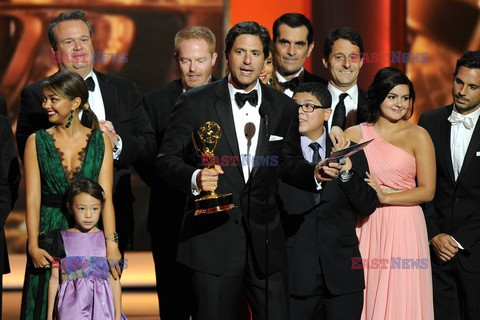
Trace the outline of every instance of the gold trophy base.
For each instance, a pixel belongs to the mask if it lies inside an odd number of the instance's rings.
[[[233,197],[232,193],[219,195],[213,192],[200,198],[195,200],[196,210],[194,214],[196,216],[205,214],[218,213],[216,212],[226,211],[230,210],[236,207],[233,203]]]

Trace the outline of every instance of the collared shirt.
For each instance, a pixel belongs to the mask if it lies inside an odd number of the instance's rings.
[[[90,109],[94,112],[100,122],[102,120],[107,120],[106,115],[105,108],[101,91],[97,77],[93,69],[84,79],[84,80],[91,76],[95,84],[95,88],[93,92],[89,91],[88,102],[90,106]],[[113,159],[118,160],[122,151],[123,147],[123,143],[121,138],[118,134],[117,136],[119,139],[118,148],[113,154]],[[79,114],[80,120],[84,111],[80,111]]]
[[[347,93],[348,95],[344,100],[345,107],[346,111],[346,126],[348,127],[353,125],[356,123],[353,123],[355,118],[353,115],[356,111],[358,107],[358,100],[359,90],[357,85],[352,86],[350,89],[345,92],[340,90],[334,86],[329,82],[327,87],[332,97],[332,116],[339,101],[339,96],[343,93]],[[328,120],[328,128],[330,131],[332,125],[333,117]]]
[[[89,91],[89,94],[88,101],[90,105],[91,110],[94,111],[94,112],[97,117],[99,121],[102,120],[106,120],[106,113],[101,91],[98,80],[96,74],[92,70],[84,79],[84,80],[90,77],[92,77],[93,80],[95,84],[95,88],[93,92]]]
[[[325,129],[322,135],[322,136],[315,141],[310,140],[308,137],[302,135],[300,138],[302,152],[304,157],[307,161],[312,162],[313,156],[313,149],[308,146],[313,142],[316,142],[320,144],[319,155],[320,155],[322,160],[325,159],[326,155],[326,139],[327,135]],[[317,186],[316,190],[321,190],[322,188],[322,182],[317,181],[315,177],[314,180]]]
[[[462,167],[465,156],[477,122],[480,114],[480,108],[475,111],[465,116],[472,119],[474,126],[472,129],[466,129],[463,124],[452,125],[451,128],[450,146],[451,150],[452,163],[455,179],[456,182]],[[458,112],[454,104],[453,112]]]
[[[229,81],[228,86],[230,97],[237,139],[245,182],[248,180],[253,164],[253,160],[255,156],[258,143],[258,139],[260,128],[260,121],[261,119],[259,110],[262,99],[262,94],[259,80],[254,88],[248,92],[234,88],[231,82],[231,76],[229,75]],[[243,107],[239,108],[235,100],[235,93],[239,92],[242,93],[248,93],[253,90],[257,90],[258,98],[256,106],[253,106],[247,101]],[[252,138],[250,147],[248,147],[248,140],[245,135],[245,125],[250,122],[255,126],[255,133]]]
[[[281,83],[287,82],[289,80],[286,80],[282,75],[281,76],[277,70],[275,73],[278,80]],[[289,90],[291,89],[287,89],[284,91],[284,95],[285,94],[291,98],[293,95],[293,91]],[[304,70],[303,66],[292,78],[299,77],[302,73]]]
[[[259,80],[257,80],[256,86],[251,90],[257,90],[258,98],[256,106],[253,106],[247,101],[243,107],[239,108],[235,100],[235,92],[248,93],[248,92],[234,88],[231,82],[231,74],[228,77],[228,87],[234,121],[236,135],[240,154],[240,160],[244,177],[244,181],[247,182],[249,178],[250,173],[253,168],[253,160],[255,156],[258,143],[258,139],[260,128],[260,121],[261,119],[259,110],[262,100],[262,93]],[[248,141],[245,135],[245,125],[249,122],[253,123],[255,127],[255,133],[251,140],[251,144],[249,148],[247,145]],[[192,194],[196,196],[200,194],[200,190],[197,185],[196,178],[201,169],[197,169],[193,174],[191,180],[191,184]]]
[[[322,135],[322,136],[315,141],[310,140],[308,137],[302,135],[300,138],[301,138],[301,146],[302,152],[304,157],[307,161],[312,162],[313,156],[313,150],[309,145],[313,142],[317,142],[320,146],[319,153],[321,157],[322,160],[325,159],[326,153],[326,131],[325,129]]]

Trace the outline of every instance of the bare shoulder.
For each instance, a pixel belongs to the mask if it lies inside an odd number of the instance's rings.
[[[357,143],[362,139],[360,125],[357,125],[350,127],[344,131],[345,136],[350,140]]]
[[[33,145],[31,144],[35,145],[36,137],[36,133],[32,133],[32,135],[31,133],[27,139],[26,144],[26,146]]]
[[[407,141],[415,148],[422,148],[426,146],[427,145],[431,145],[432,141],[429,134],[424,128],[414,124],[410,123],[407,124],[406,131]]]

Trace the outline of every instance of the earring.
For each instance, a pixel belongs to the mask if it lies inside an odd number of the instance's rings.
[[[73,120],[74,114],[74,110],[71,110],[71,113],[69,117],[65,126],[67,128],[69,128],[70,127]]]
[[[271,77],[267,82],[267,84],[271,86],[273,83],[273,77]]]

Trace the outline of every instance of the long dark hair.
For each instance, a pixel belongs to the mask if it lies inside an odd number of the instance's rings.
[[[88,90],[84,80],[79,74],[66,70],[62,70],[45,79],[43,83],[43,88],[48,89],[65,98],[72,101],[76,98],[80,98],[81,102],[80,107],[84,112],[81,123],[85,126],[94,129],[99,129],[99,122],[94,112],[90,108],[88,101]]]
[[[368,90],[368,95],[369,107],[365,115],[366,121],[370,123],[375,123],[381,115],[380,106],[382,102],[383,102],[391,90],[398,85],[408,85],[411,103],[411,107],[403,119],[408,119],[413,115],[415,96],[413,84],[405,74],[397,68],[391,67],[387,67],[379,70]]]

